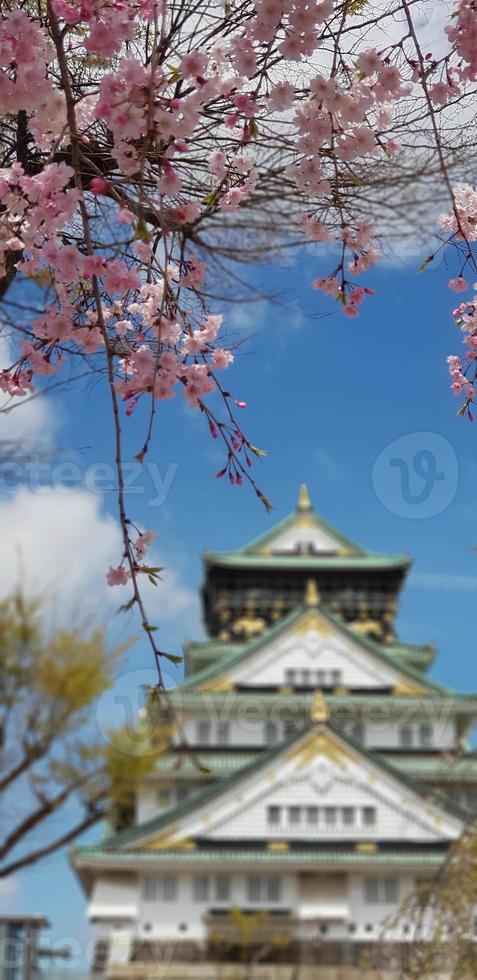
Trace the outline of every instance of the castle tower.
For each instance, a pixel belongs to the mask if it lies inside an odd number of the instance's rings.
[[[406,644],[396,638],[394,620],[399,592],[410,563],[408,558],[375,555],[354,544],[315,515],[306,486],[301,487],[295,511],[269,532],[237,552],[206,554],[203,605],[208,637],[185,645],[186,679],[169,694],[169,721],[177,726],[168,750],[159,754],[154,772],[146,776],[138,794],[134,825],[92,847],[75,848],[71,861],[89,897],[89,914],[102,940],[108,978],[162,977],[165,957],[174,959],[174,978],[195,976],[187,962],[206,961],[211,979],[220,960],[291,963],[359,966],[364,951],[372,955],[384,920],[396,913],[402,900],[422,878],[435,873],[477,802],[477,758],[464,741],[477,711],[477,695],[454,693],[428,678],[434,647]],[[393,933],[394,942],[406,945],[413,937],[400,925]],[[238,964],[236,978],[249,976]]]

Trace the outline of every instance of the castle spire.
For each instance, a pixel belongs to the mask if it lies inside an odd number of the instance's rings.
[[[313,509],[308,489],[306,483],[302,483],[300,487],[298,499],[296,509],[299,512],[305,512],[310,511]]]

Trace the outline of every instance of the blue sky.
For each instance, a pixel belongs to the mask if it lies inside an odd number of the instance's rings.
[[[415,561],[403,595],[398,622],[401,639],[417,642],[435,641],[439,649],[432,676],[460,690],[477,689],[476,648],[472,630],[477,590],[477,524],[475,516],[477,426],[456,417],[457,402],[450,393],[445,358],[450,353],[460,353],[460,338],[449,317],[455,298],[446,287],[453,263],[415,274],[420,260],[384,266],[366,276],[378,295],[366,302],[358,319],[346,320],[328,299],[310,289],[310,279],[323,273],[323,261],[307,253],[298,264],[252,270],[254,284],[280,301],[230,308],[228,320],[234,335],[249,338],[237,353],[228,381],[236,396],[248,402],[240,421],[253,442],[267,450],[267,458],[256,463],[256,476],[277,510],[269,516],[251,492],[214,478],[222,459],[200,416],[186,407],[181,397],[160,406],[150,462],[172,481],[163,504],[153,507],[154,481],[147,472],[137,483],[145,490],[130,497],[132,515],[140,525],[158,531],[157,551],[167,566],[167,587],[149,600],[165,648],[177,652],[186,634],[198,635],[201,626],[195,596],[201,580],[201,553],[205,548],[230,551],[262,532],[293,509],[300,481],[307,481],[317,512],[364,547],[389,554],[411,553]],[[56,440],[85,475],[92,464],[112,462],[112,426],[110,408],[99,384],[76,383],[69,395],[61,390],[48,396],[50,418],[57,419]],[[84,902],[63,855],[57,855],[3,889],[3,903],[10,909],[45,912],[54,924],[52,936],[62,942],[73,936],[83,947],[88,933],[84,923]],[[120,687],[128,688],[146,676],[151,665],[147,644],[141,641],[132,649],[122,669]],[[95,513],[104,534],[114,534],[106,515],[114,513],[114,493],[94,494]],[[140,448],[144,427],[142,410],[124,425],[129,456]],[[134,630],[134,624],[112,617],[112,636]],[[0,524],[3,508],[11,514],[12,494],[0,498]],[[89,560],[81,550],[69,555],[71,565]],[[418,473],[430,467],[429,485]],[[49,531],[54,548],[55,523]],[[95,540],[88,542],[89,551],[94,553]],[[110,601],[106,614],[115,613]]]

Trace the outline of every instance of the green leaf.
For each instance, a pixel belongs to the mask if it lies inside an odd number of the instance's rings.
[[[205,205],[209,206],[213,206],[216,202],[219,196],[219,189],[215,188],[205,197],[204,201]]]
[[[150,633],[155,632],[159,630],[158,626],[146,624],[143,628],[144,628],[144,630]]]
[[[135,229],[135,237],[136,237],[145,242],[150,242],[152,239],[152,234],[148,229],[146,223],[142,217],[140,217],[137,222]]]
[[[434,257],[434,255],[428,255],[423,261],[420,266],[418,270],[418,274],[424,272],[427,267],[432,261]]]
[[[261,491],[257,491],[257,495],[269,513],[271,512],[275,509],[271,503],[268,499]]]
[[[133,597],[126,603],[120,606],[118,610],[118,613],[125,612],[129,611],[133,606],[136,601],[136,600],[135,596],[131,596]]]
[[[254,117],[249,120],[248,127],[249,139],[256,139],[259,132],[257,123]]]
[[[168,66],[168,70],[170,71],[170,81],[174,83],[179,81],[182,77],[180,69],[178,66]]]
[[[142,450],[136,454],[135,453],[134,459],[138,461],[140,465],[142,465],[144,460],[145,454],[145,453],[144,449],[140,449]]]
[[[142,565],[137,568],[137,573],[151,575],[156,577],[160,577],[159,573],[164,570],[164,566],[148,566]]]
[[[267,452],[249,443],[248,446],[251,452],[252,452],[258,457],[262,457],[267,455]]]
[[[183,657],[181,656],[162,652],[160,656],[166,659],[172,663],[177,665],[182,663],[183,661]]]

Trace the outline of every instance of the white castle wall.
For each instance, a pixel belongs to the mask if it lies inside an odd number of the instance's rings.
[[[234,704],[233,693],[230,697],[230,705],[225,704],[222,710],[203,711],[188,719],[184,726],[184,732],[188,743],[192,746],[241,749],[273,745],[267,723],[274,725],[274,734],[278,742],[295,728],[303,728],[306,720],[304,714],[292,713],[290,706],[277,706],[271,711],[260,696],[251,695]],[[455,721],[445,709],[426,707],[419,714],[404,707],[400,716],[390,717],[389,709],[384,702],[382,707],[370,708],[370,720],[362,722],[352,720],[351,711],[341,711],[337,724],[344,731],[359,739],[366,748],[377,749],[396,749],[408,747],[409,751],[423,749],[451,749],[457,746],[457,735]],[[421,725],[430,726],[430,742],[423,738]],[[204,741],[201,731],[201,722],[208,724],[208,740]],[[403,729],[411,730],[411,741],[408,746]],[[223,740],[223,725],[227,725],[227,739]],[[357,725],[361,726],[358,734]]]
[[[291,910],[312,932],[325,923],[327,938],[347,936],[352,940],[371,939],[379,934],[381,923],[396,913],[401,901],[416,885],[417,879],[408,873],[394,873],[392,869],[382,874],[325,873],[312,876],[301,873],[285,873],[280,876],[281,888],[280,901],[273,903],[250,901],[247,885],[248,875],[261,874],[252,868],[249,873],[229,873],[230,895],[228,902],[218,900],[214,891],[216,872],[209,872],[210,898],[206,901],[197,901],[194,897],[194,874],[181,874],[176,876],[176,898],[172,901],[145,899],[140,876],[134,884],[134,896],[135,916],[132,922],[119,921],[119,915],[109,916],[105,914],[97,925],[98,935],[115,937],[118,963],[122,961],[131,940],[155,941],[204,940],[207,928],[204,918],[209,910],[234,906],[251,909],[264,907]],[[397,901],[374,903],[367,902],[364,883],[366,878],[392,879]],[[103,879],[98,882],[98,896],[109,894],[110,880]],[[198,873],[207,875],[207,869]],[[129,888],[129,901],[133,895]]]

